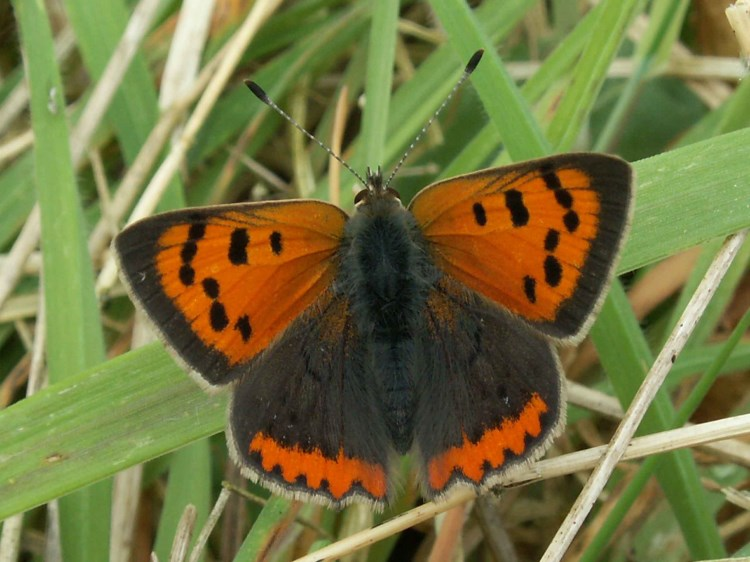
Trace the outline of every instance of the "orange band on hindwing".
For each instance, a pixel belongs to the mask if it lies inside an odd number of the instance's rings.
[[[477,442],[471,442],[465,435],[463,444],[451,448],[428,462],[428,483],[431,489],[437,493],[445,489],[455,474],[477,485],[481,485],[488,473],[500,469],[506,462],[506,450],[517,456],[523,455],[526,451],[526,437],[538,437],[542,431],[542,423],[541,416],[548,411],[548,406],[536,392],[529,400],[517,418],[503,421],[500,427],[486,430]]]
[[[384,502],[387,494],[387,483],[386,472],[382,466],[365,462],[348,456],[340,448],[336,458],[326,457],[319,448],[304,452],[299,446],[287,447],[260,432],[253,439],[249,447],[250,456],[260,456],[260,465],[266,474],[278,474],[289,487],[300,487],[308,489],[313,493],[321,493],[330,495],[334,501],[339,501],[359,487],[375,502]],[[301,487],[300,478],[306,480]]]

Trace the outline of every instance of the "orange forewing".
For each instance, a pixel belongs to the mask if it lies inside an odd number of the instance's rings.
[[[576,335],[582,328],[610,274],[625,228],[623,224],[604,224],[626,220],[630,203],[630,173],[625,163],[613,157],[592,155],[565,155],[459,176],[427,187],[415,197],[410,207],[430,246],[437,265],[462,283],[534,324],[554,326],[551,335],[563,338]],[[563,305],[573,299],[572,318],[560,319]],[[600,177],[602,170],[613,177]],[[615,197],[614,203],[603,199]],[[593,249],[597,258],[591,260]]]
[[[142,221],[155,232],[156,239],[140,242],[135,235],[143,237],[144,229],[129,237],[127,229],[118,241],[120,255],[132,253],[131,245],[153,244],[152,263],[144,265],[125,259],[121,261],[133,293],[142,303],[157,326],[165,333],[164,325],[173,320],[159,317],[165,306],[149,306],[149,302],[161,303],[158,292],[155,299],[145,299],[138,285],[138,272],[153,267],[162,294],[189,326],[189,330],[182,332],[191,334],[210,351],[220,353],[230,368],[246,362],[266,348],[286,327],[318,298],[331,283],[336,270],[335,254],[340,244],[347,215],[335,206],[317,201],[290,201],[273,203],[230,205],[173,212]],[[178,350],[189,346],[191,342],[175,342]],[[200,365],[190,365],[203,373]]]

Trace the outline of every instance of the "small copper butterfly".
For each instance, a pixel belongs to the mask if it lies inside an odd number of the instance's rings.
[[[169,212],[137,222],[118,235],[114,245],[129,292],[184,364],[210,385],[234,385],[227,432],[230,451],[245,475],[281,494],[340,507],[359,500],[382,508],[394,494],[393,468],[398,455],[412,452],[425,498],[441,498],[460,485],[486,490],[508,471],[541,456],[562,426],[565,409],[563,374],[554,344],[580,341],[603,297],[627,230],[633,198],[631,166],[619,158],[592,152],[554,156],[463,175],[424,187],[406,208],[378,171],[368,173],[353,216],[323,201],[301,200],[222,205]],[[262,100],[276,107],[256,84],[250,86]],[[472,72],[482,54],[476,53],[463,76]]]

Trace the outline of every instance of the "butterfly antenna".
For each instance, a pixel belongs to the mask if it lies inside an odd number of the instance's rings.
[[[444,109],[457,91],[476,68],[483,55],[484,50],[480,49],[473,54],[466,66],[462,75],[444,100],[420,131],[411,143],[399,161],[396,165],[385,183],[384,187],[387,188],[404,162],[415,146],[432,123]]]
[[[293,125],[310,139],[315,142],[331,156],[337,160],[359,180],[363,186],[367,186],[367,182],[352,167],[330,148],[307,130],[269,98],[265,91],[256,83],[245,79],[244,83],[258,99],[273,109]]]

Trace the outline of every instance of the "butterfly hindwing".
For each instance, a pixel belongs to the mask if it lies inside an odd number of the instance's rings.
[[[175,211],[145,219],[126,228],[114,241],[122,275],[136,301],[140,303],[164,339],[188,366],[212,384],[224,384],[235,378],[247,363],[271,344],[330,284],[336,272],[335,254],[339,246],[347,215],[337,207],[320,201],[295,201],[226,205]]]
[[[629,221],[632,203],[632,170],[626,162],[611,156],[587,153],[561,155],[473,173],[436,183],[419,192],[409,207],[420,225],[436,265],[472,289],[523,318],[542,333],[560,340],[575,340],[583,334],[611,276]]]
[[[326,292],[318,302],[290,326],[279,341],[253,362],[237,384],[230,409],[229,434],[230,447],[244,474],[276,491],[301,499],[314,499],[338,508],[353,501],[365,501],[379,508],[384,506],[390,492],[389,464],[394,454],[373,382],[373,374],[368,371],[367,351],[351,317],[348,301],[342,296],[332,297]]]
[[[449,277],[445,276],[430,293],[425,314],[425,327],[418,354],[421,362],[417,371],[417,384],[420,394],[415,416],[415,443],[425,497],[443,497],[454,485],[468,485],[477,489],[485,489],[495,484],[498,478],[517,465],[529,462],[542,455],[563,424],[565,409],[563,377],[556,352],[549,341],[511,315]]]

